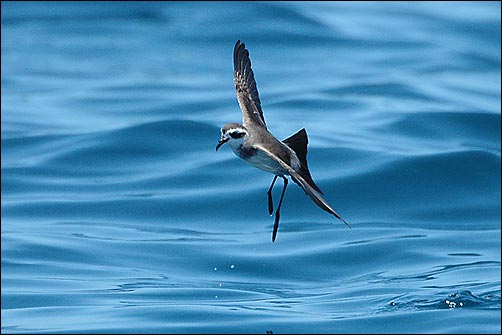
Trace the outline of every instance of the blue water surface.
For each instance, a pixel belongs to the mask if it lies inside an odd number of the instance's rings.
[[[501,333],[501,143],[501,2],[284,3],[216,2],[71,2],[1,2],[1,333],[422,333]],[[309,135],[309,167],[329,203],[352,225],[351,229],[317,207],[294,182],[287,189],[276,243],[271,242],[273,218],[268,215],[266,193],[273,176],[250,166],[235,157],[227,145],[215,152],[221,125],[241,120],[233,83],[232,50],[238,38],[249,48],[267,125],[280,140],[305,127]],[[273,194],[277,204],[282,184],[279,180]]]

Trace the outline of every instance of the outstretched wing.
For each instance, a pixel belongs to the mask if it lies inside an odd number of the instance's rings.
[[[336,213],[317,191],[297,172],[291,167],[267,149],[261,145],[256,145],[255,148],[263,152],[268,156],[280,164],[290,175],[295,183],[299,185],[312,200],[319,207],[333,215],[344,223],[349,227],[351,226],[337,213]]]
[[[266,128],[257,88],[252,69],[248,51],[245,47],[245,44],[238,40],[235,45],[234,50],[234,80],[237,97],[242,113],[244,128],[252,124],[255,126],[260,126]]]

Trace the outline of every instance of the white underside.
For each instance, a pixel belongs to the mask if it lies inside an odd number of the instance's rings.
[[[244,160],[253,166],[264,171],[277,175],[283,176],[289,174],[281,165],[262,151],[258,150],[257,149],[256,154],[246,157],[241,156],[239,151],[244,139],[238,138],[240,139],[230,139],[228,143],[236,155]],[[300,167],[300,162],[295,152],[288,148],[286,148],[290,150],[291,162],[291,166],[294,170],[298,170]]]
[[[288,174],[282,167],[281,165],[264,153],[262,151],[258,150],[255,155],[245,159],[248,163],[259,169],[269,172],[276,175],[284,175]]]

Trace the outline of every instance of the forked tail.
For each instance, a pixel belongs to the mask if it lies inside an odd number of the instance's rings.
[[[285,144],[295,152],[300,162],[300,169],[297,171],[310,186],[315,190],[321,194],[323,193],[313,180],[310,173],[307,162],[307,153],[308,137],[305,129],[303,128],[293,135],[282,141]]]

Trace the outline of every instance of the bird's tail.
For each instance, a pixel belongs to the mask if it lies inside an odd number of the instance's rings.
[[[313,189],[323,195],[323,193],[313,180],[310,173],[307,162],[307,153],[308,137],[305,129],[304,128],[299,131],[293,135],[284,140],[283,139],[283,143],[293,150],[297,156],[300,162],[300,167],[298,171],[297,171]]]

